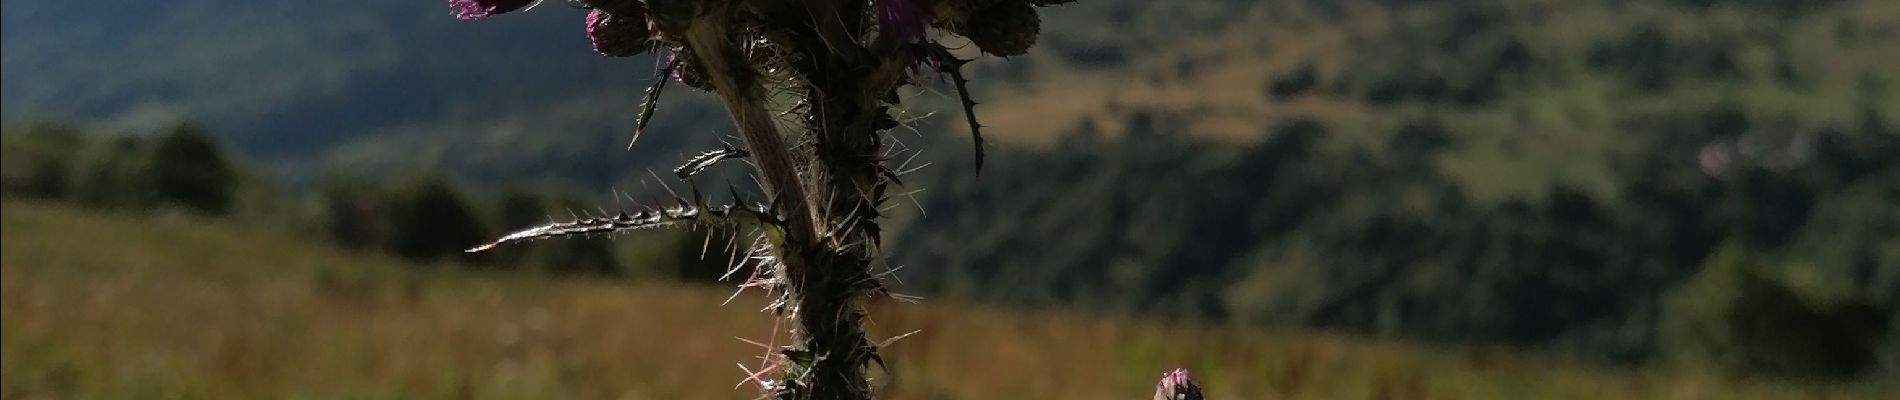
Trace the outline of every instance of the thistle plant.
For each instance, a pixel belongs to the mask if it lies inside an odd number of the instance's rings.
[[[1186,369],[1177,368],[1163,374],[1156,386],[1156,391],[1152,398],[1154,400],[1205,400],[1199,386],[1191,377]]]
[[[737,129],[741,143],[694,156],[673,172],[696,189],[673,206],[585,218],[524,229],[469,251],[484,251],[495,246],[540,239],[618,233],[663,226],[734,226],[758,231],[746,256],[727,275],[750,263],[754,274],[739,286],[766,290],[772,310],[788,328],[789,345],[769,347],[768,364],[748,378],[768,396],[783,399],[869,399],[872,391],[867,375],[872,363],[882,364],[880,346],[869,341],[863,328],[865,299],[891,295],[882,283],[889,270],[875,270],[881,235],[879,220],[900,176],[888,159],[897,152],[888,136],[904,106],[898,89],[944,74],[957,91],[973,139],[977,168],[981,171],[983,141],[961,68],[968,62],[942,41],[962,37],[983,54],[1006,56],[1023,54],[1036,43],[1040,22],[1036,8],[1069,1],[1049,0],[573,0],[569,3],[587,11],[584,26],[594,49],[603,56],[622,57],[664,51],[665,59],[635,116],[634,141],[643,133],[669,80],[718,95]],[[765,199],[755,204],[713,205],[697,189],[693,177],[725,160],[748,160]],[[533,0],[449,0],[456,18],[478,19],[529,8]],[[743,201],[735,188],[732,201]]]

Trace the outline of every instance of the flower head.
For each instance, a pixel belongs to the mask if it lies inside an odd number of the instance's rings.
[[[530,6],[539,0],[449,0],[449,4],[455,17],[461,20],[475,20],[498,14],[515,11]]]
[[[642,53],[647,49],[647,42],[649,37],[643,8],[627,8],[624,14],[609,14],[605,9],[596,9],[589,12],[586,17],[586,33],[594,49],[601,55],[615,57],[628,57]]]
[[[968,38],[984,52],[992,55],[1005,57],[1025,54],[1036,42],[1040,32],[1040,18],[1035,8],[1029,3],[1021,1],[1000,1],[978,10],[969,16],[968,21],[960,27],[961,31],[953,31]]]
[[[875,7],[878,19],[879,42],[887,47],[912,43],[924,37],[926,25],[931,21],[930,10],[926,5],[918,4],[919,0],[875,0]]]
[[[1204,400],[1201,390],[1185,369],[1178,368],[1163,374],[1157,385],[1153,400]]]

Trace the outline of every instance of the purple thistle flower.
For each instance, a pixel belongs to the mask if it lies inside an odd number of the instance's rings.
[[[627,8],[627,14],[611,14],[603,9],[595,9],[586,14],[586,33],[594,49],[601,55],[615,57],[628,57],[642,53],[647,49],[648,32],[642,8]]]
[[[533,4],[538,0],[449,0],[449,4],[455,17],[461,20],[475,20],[498,14],[515,11]]]
[[[1157,385],[1153,400],[1204,400],[1201,390],[1190,376],[1187,370],[1179,368],[1173,370],[1163,374]]]
[[[926,25],[931,19],[931,10],[917,2],[920,0],[875,0],[875,6],[878,18],[879,43],[887,48],[914,42],[924,37]]]

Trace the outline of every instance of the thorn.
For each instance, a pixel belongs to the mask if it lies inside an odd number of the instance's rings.
[[[897,341],[921,332],[921,330],[913,330],[913,331],[888,338],[875,345],[876,348],[883,348]]]
[[[709,253],[710,245],[714,233],[712,229],[708,229],[702,242],[702,245],[698,260],[704,261]]]
[[[653,170],[649,169],[648,172],[655,182],[662,186],[665,191],[669,193],[676,201],[680,198],[679,194],[672,189],[666,184],[664,182]],[[655,203],[659,205],[664,203]]]
[[[763,343],[735,336],[734,339],[759,347],[763,349],[770,350],[771,346]]]
[[[673,58],[670,62],[657,70],[652,83],[647,90],[640,107],[639,112],[636,116],[636,126],[627,147],[629,151],[648,125],[655,110],[661,94],[673,71],[678,67],[680,62],[680,58]]]

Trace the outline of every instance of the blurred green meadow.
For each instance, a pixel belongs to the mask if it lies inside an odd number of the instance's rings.
[[[601,281],[516,272],[459,270],[447,263],[423,265],[383,256],[352,254],[269,229],[188,216],[103,213],[34,201],[7,199],[0,220],[0,367],[0,393],[9,399],[206,398],[591,398],[746,399],[757,395],[750,387],[734,388],[746,375],[735,363],[754,365],[761,349],[742,340],[770,342],[771,318],[755,310],[764,299],[743,295],[724,306],[726,288]],[[883,337],[920,330],[890,346],[891,372],[876,383],[892,399],[983,398],[1059,399],[1143,398],[1159,369],[1188,366],[1218,398],[1417,399],[1585,399],[1618,398],[1703,399],[1880,398],[1892,384],[1738,379],[1687,369],[1651,368],[1616,370],[1564,363],[1495,346],[1441,347],[1361,336],[1201,323],[1173,323],[1051,310],[999,310],[947,301],[874,305],[872,335]]]

